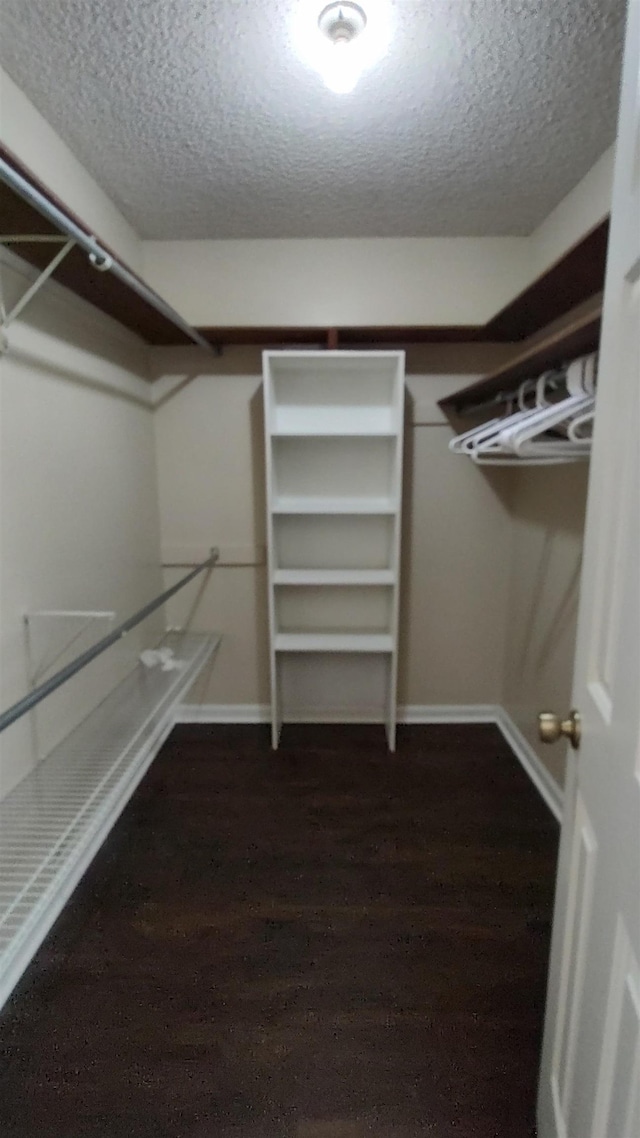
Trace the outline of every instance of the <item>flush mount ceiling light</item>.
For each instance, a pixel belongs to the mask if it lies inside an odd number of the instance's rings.
[[[364,32],[367,22],[365,13],[359,5],[350,2],[342,3],[328,4],[319,15],[318,22],[318,29],[330,44],[330,52],[323,73],[326,85],[336,93],[348,93],[353,90],[361,74],[361,70],[354,41]]]
[[[295,35],[299,53],[306,62],[321,74],[327,87],[336,93],[345,94],[352,91],[364,71],[375,63],[386,52],[389,37],[385,3],[381,0],[369,0],[366,11],[362,5],[346,0],[328,4],[319,12],[308,4],[301,6]]]
[[[364,31],[367,21],[365,12],[359,4],[348,2],[334,2],[327,5],[321,12],[318,18],[318,27],[334,46],[338,47],[342,45],[346,46]]]

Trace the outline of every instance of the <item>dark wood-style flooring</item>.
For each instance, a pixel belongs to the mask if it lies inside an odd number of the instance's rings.
[[[261,727],[182,727],[174,731],[0,1018],[0,1132],[4,1138],[507,1138],[532,1136],[558,828],[494,726],[403,727],[396,757],[388,756],[380,727],[287,727],[278,754],[269,751],[268,730]]]

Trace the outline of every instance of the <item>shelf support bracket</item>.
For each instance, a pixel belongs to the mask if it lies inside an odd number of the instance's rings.
[[[0,334],[2,350],[6,349],[7,345],[5,333],[10,324],[16,319],[58,267],[77,242],[70,238],[56,254],[45,268],[8,313],[4,311],[4,306],[0,306]]]
[[[106,621],[112,624],[116,617],[116,612],[112,610],[41,610],[23,614],[27,644],[27,655],[29,663],[30,685],[32,689],[45,672],[49,670],[96,621]],[[35,660],[33,641],[33,623],[41,619],[59,621],[81,622],[80,626],[69,636],[53,657],[43,661],[37,666]]]

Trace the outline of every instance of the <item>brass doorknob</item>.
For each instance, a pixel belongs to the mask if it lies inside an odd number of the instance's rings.
[[[581,732],[580,714],[573,709],[566,720],[561,720],[559,716],[550,712],[540,712],[538,716],[538,724],[539,736],[542,742],[549,744],[556,743],[562,736],[567,737],[573,749],[578,749],[580,744]]]

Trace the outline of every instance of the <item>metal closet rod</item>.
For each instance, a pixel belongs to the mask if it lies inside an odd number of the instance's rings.
[[[177,583],[165,591],[146,605],[91,647],[0,715],[0,733],[28,712],[45,698],[84,668],[97,657],[119,640],[197,576],[205,570],[213,567],[219,558],[219,549],[213,548],[210,557],[199,565]]]
[[[0,179],[4,182],[60,230],[74,240],[87,252],[96,268],[111,272],[129,288],[182,331],[196,344],[210,351],[215,351],[211,343],[192,327],[168,304],[98,243],[95,238],[88,234],[71,218],[61,210],[10,164],[4,158],[0,158]]]

